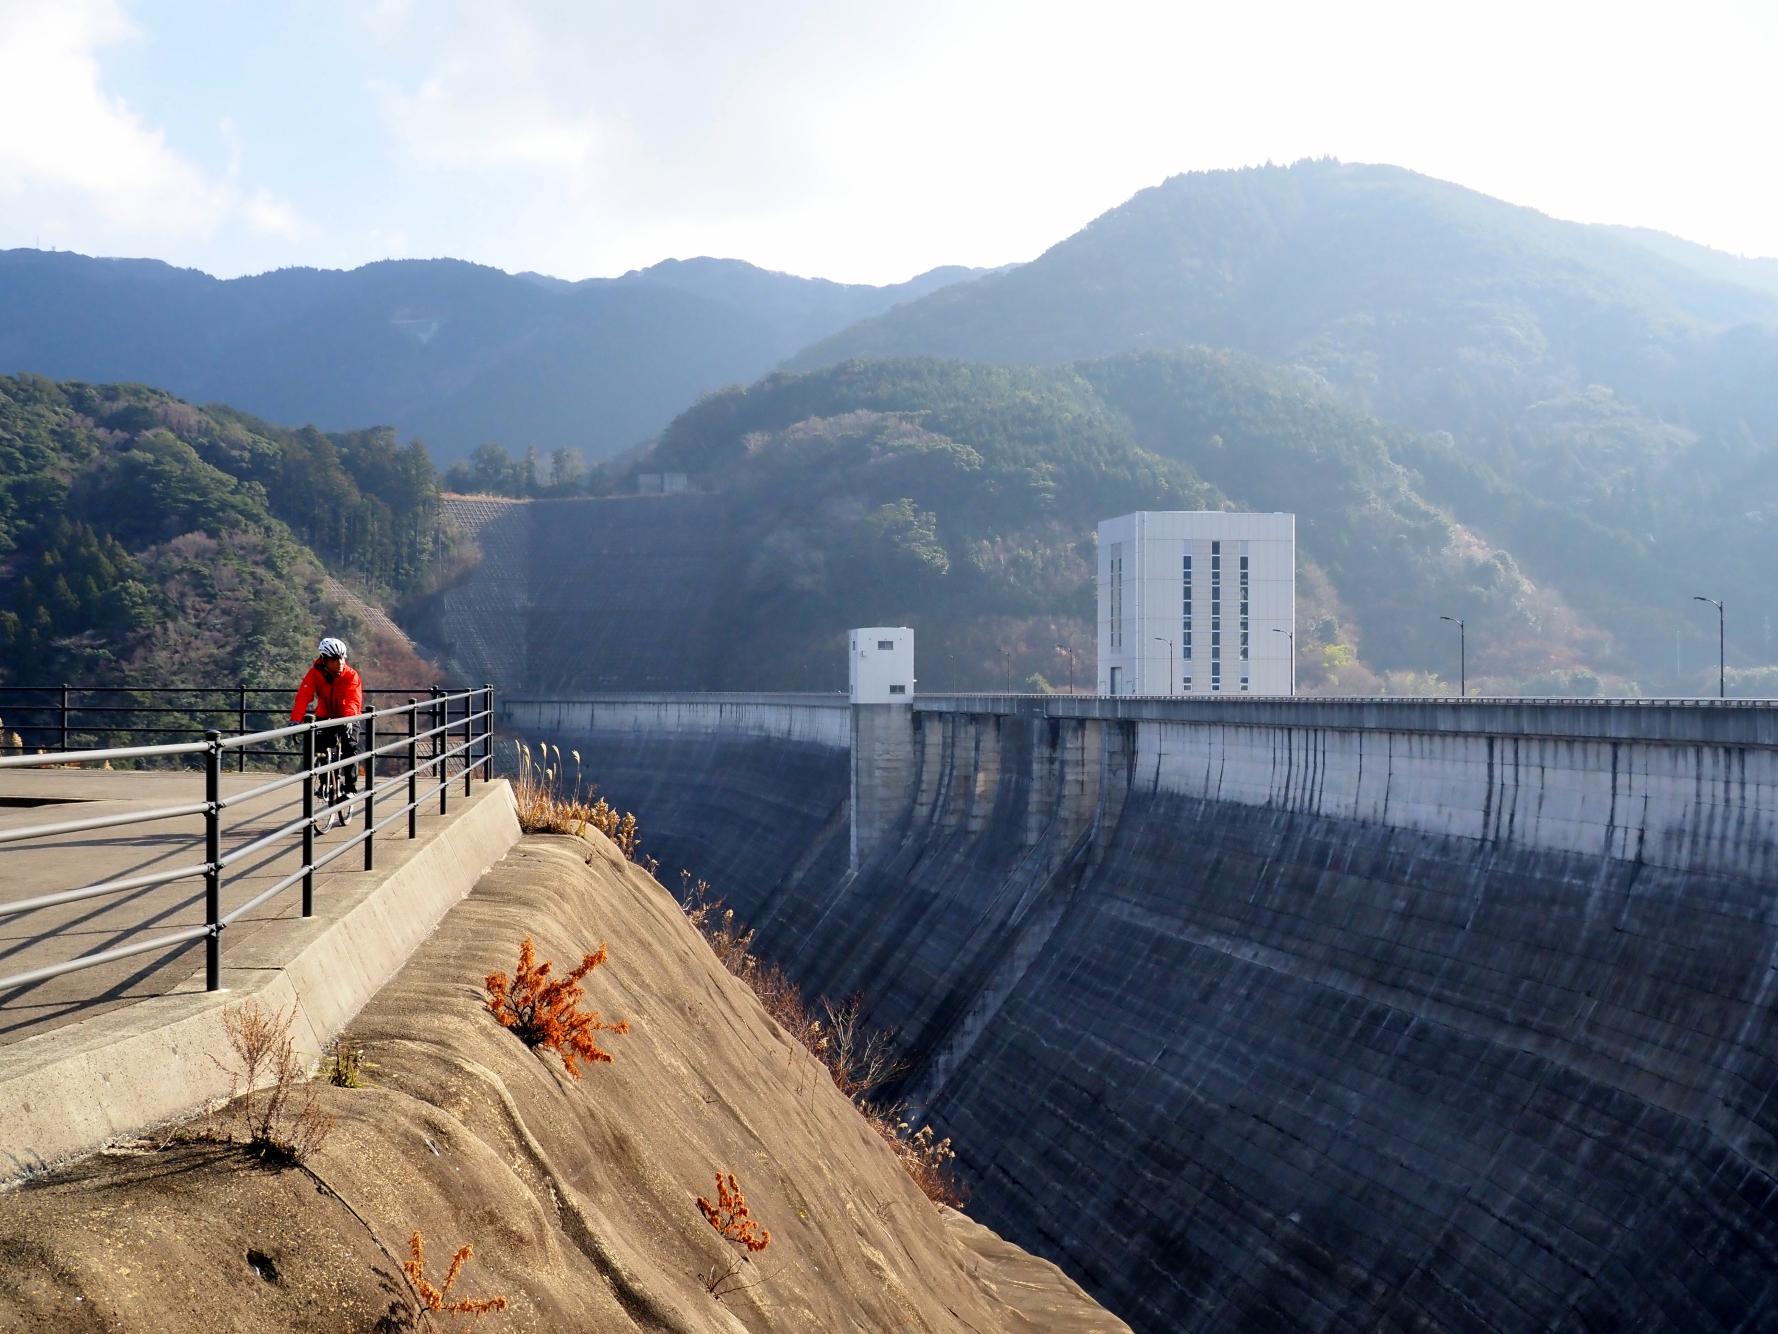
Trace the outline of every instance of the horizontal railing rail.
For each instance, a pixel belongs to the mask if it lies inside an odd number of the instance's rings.
[[[202,815],[202,859],[159,871],[111,878],[0,903],[0,919],[200,878],[204,884],[204,922],[0,977],[0,995],[76,971],[204,939],[206,988],[220,989],[222,933],[233,923],[300,884],[302,917],[313,916],[316,872],[361,846],[364,871],[375,869],[376,836],[406,815],[408,839],[417,838],[419,810],[436,796],[440,815],[448,815],[450,788],[460,779],[466,797],[478,772],[483,781],[493,778],[495,700],[492,685],[458,690],[433,687],[407,692],[403,703],[383,708],[371,704],[351,719],[317,719],[311,712],[302,723],[230,734],[212,727],[196,742],[78,748],[0,756],[0,771],[77,768],[115,761],[202,757],[204,798],[157,807],[0,829],[0,858],[8,845],[78,841],[80,834]],[[293,756],[300,767],[256,786],[223,796],[222,778],[229,753]],[[287,855],[299,846],[301,864],[229,912],[221,910],[225,887]],[[248,836],[224,828],[224,814],[300,785],[300,798],[273,808],[274,828]],[[364,765],[364,789],[318,806],[317,778]],[[318,856],[315,845],[318,820],[338,813],[355,817],[362,808],[362,827]],[[321,756],[323,730],[354,723],[362,726],[362,746],[353,754],[330,759]],[[58,704],[66,709],[70,687],[4,687],[4,692],[60,692]],[[222,842],[231,832],[245,839],[225,853]],[[273,742],[295,742],[293,751],[269,749]],[[154,733],[155,727],[110,730]],[[379,690],[366,695],[385,698],[396,691]],[[279,818],[294,803],[300,813]],[[392,797],[402,803],[392,808],[382,803]]]

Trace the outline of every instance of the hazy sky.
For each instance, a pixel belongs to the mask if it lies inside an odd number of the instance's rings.
[[[857,281],[892,282],[941,263],[985,265],[1028,259],[1140,189],[1181,171],[1319,156],[1397,163],[1566,218],[1648,225],[1734,252],[1778,256],[1778,173],[1772,170],[1778,0],[1689,4],[1618,1],[1119,3],[1114,0],[789,0],[755,3],[258,0],[0,0],[0,244],[154,256],[227,276],[293,264],[344,267],[387,256],[451,256],[571,277],[618,273],[669,256],[728,255],[786,271]]]

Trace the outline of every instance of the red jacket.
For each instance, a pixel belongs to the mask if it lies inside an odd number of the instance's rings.
[[[292,707],[291,722],[301,722],[313,699],[317,719],[351,718],[362,713],[363,694],[361,677],[353,667],[343,664],[331,681],[321,672],[318,659],[303,678]]]

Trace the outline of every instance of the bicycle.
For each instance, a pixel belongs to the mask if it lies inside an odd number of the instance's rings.
[[[316,834],[326,833],[336,825],[344,826],[350,821],[351,805],[340,806],[351,794],[347,780],[348,768],[343,766],[317,773],[314,778],[317,809],[312,821]],[[316,756],[317,768],[341,759],[345,753],[343,728],[327,728],[320,733]]]

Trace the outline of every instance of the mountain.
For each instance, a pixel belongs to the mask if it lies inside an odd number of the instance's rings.
[[[438,523],[438,481],[423,448],[399,445],[387,429],[328,436],[312,430],[283,431],[223,408],[204,411],[144,386],[97,386],[0,376],[0,687],[58,682],[95,683],[292,685],[322,632],[343,634],[355,647],[354,660],[406,684],[430,680],[435,673],[338,574],[383,597],[419,592],[449,568],[453,545]]]
[[[794,277],[727,260],[670,261],[616,278],[569,283],[448,260],[388,261],[345,272],[293,268],[229,281],[147,260],[97,259],[65,252],[0,251],[0,370],[95,382],[134,381],[154,384],[191,401],[228,403],[268,419],[341,431],[379,422],[426,441],[443,461],[495,439],[518,450],[572,448],[595,460],[642,442],[703,391],[754,378],[807,342],[969,275],[967,270],[941,269],[895,286],[873,287]]]
[[[1356,411],[1310,378],[1224,351],[1200,348],[1114,357],[1053,368],[978,366],[932,359],[854,361],[709,395],[674,421],[639,468],[684,471],[729,500],[716,618],[702,637],[721,649],[714,688],[822,689],[832,638],[850,624],[910,624],[920,633],[922,689],[978,688],[1006,671],[1066,680],[1066,642],[1090,663],[1094,609],[1094,534],[1099,519],[1141,508],[1280,508],[1299,512],[1299,676],[1305,687],[1356,690],[1427,688],[1424,670],[1449,655],[1435,607],[1461,607],[1475,628],[1472,679],[1486,674],[1504,686],[1610,655],[1609,637],[1575,616],[1558,594],[1525,577],[1513,554],[1466,528],[1425,494],[1417,460],[1431,448]],[[1535,509],[1535,500],[1490,477],[1503,505]],[[558,570],[551,577],[597,583],[597,571]]]
[[[1614,629],[1625,669],[1645,680],[1672,676],[1676,643],[1699,665],[1705,630],[1689,598],[1706,592],[1742,610],[1729,636],[1730,663],[1778,662],[1771,626],[1747,613],[1766,604],[1765,577],[1778,550],[1778,290],[1772,261],[1742,260],[1654,233],[1566,223],[1394,167],[1321,162],[1180,176],[1139,194],[1028,264],[909,302],[808,347],[787,365],[804,371],[855,358],[932,355],[979,363],[1053,365],[1197,345],[1232,349],[1292,370],[1359,410],[1410,432],[1395,457],[1425,465],[1424,494],[1465,526],[1515,553],[1525,572]]]

